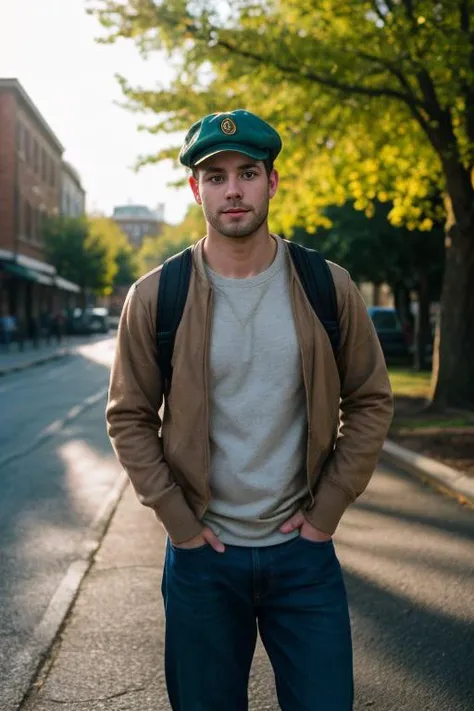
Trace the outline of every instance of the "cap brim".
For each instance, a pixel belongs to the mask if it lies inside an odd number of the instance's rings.
[[[220,145],[215,145],[207,151],[199,155],[195,161],[193,161],[192,166],[196,166],[213,156],[223,152],[234,152],[241,153],[255,160],[260,160],[262,161],[268,158],[268,151],[256,148],[238,144],[222,144]]]

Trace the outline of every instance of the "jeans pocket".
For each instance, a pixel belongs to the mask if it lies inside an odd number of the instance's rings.
[[[325,547],[333,544],[333,538],[331,537],[330,539],[321,541],[316,541],[306,538],[300,534],[299,537],[300,541],[301,541],[313,547]]]
[[[189,554],[195,553],[206,550],[206,549],[210,548],[210,544],[207,542],[199,546],[190,548],[185,548],[178,546],[174,544],[170,540],[170,546],[173,551],[180,554],[182,553]]]

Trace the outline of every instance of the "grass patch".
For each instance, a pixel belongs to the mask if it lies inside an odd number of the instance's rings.
[[[389,367],[389,375],[394,397],[400,396],[418,398],[428,398],[430,394],[431,373],[414,371],[408,368]]]
[[[462,416],[454,418],[445,418],[439,417],[425,418],[421,417],[409,419],[407,418],[394,419],[393,428],[398,431],[402,430],[406,430],[438,428],[457,428],[474,427],[474,416]]]

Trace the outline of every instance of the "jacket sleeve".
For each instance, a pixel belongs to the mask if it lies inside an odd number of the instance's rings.
[[[393,416],[393,399],[386,364],[379,340],[362,297],[347,274],[348,284],[339,317],[341,336],[341,344],[338,362],[341,384],[340,423],[338,435],[334,449],[325,464],[314,492],[314,502],[306,513],[307,520],[317,528],[330,534],[334,532],[345,510],[366,488],[373,473]]]
[[[106,411],[107,430],[117,457],[130,479],[141,503],[153,509],[174,542],[180,543],[199,534],[204,528],[188,504],[164,457],[160,433],[161,423],[159,411],[163,401],[162,381],[158,367],[154,325],[152,315],[141,299],[138,288],[135,284],[129,292],[123,308],[119,325],[115,355],[110,378],[109,393]]]

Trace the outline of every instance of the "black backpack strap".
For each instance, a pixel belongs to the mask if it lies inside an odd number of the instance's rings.
[[[164,394],[168,395],[171,384],[172,372],[172,358],[176,333],[184,310],[190,280],[192,264],[192,246],[171,257],[164,262],[160,277],[157,305],[156,328],[156,340],[158,356],[158,362],[164,385]]]
[[[287,241],[291,257],[307,297],[316,315],[324,327],[331,343],[336,361],[338,356],[340,344],[340,329],[339,324],[336,292],[333,278],[329,267],[325,259],[318,251],[306,248],[292,241]]]

